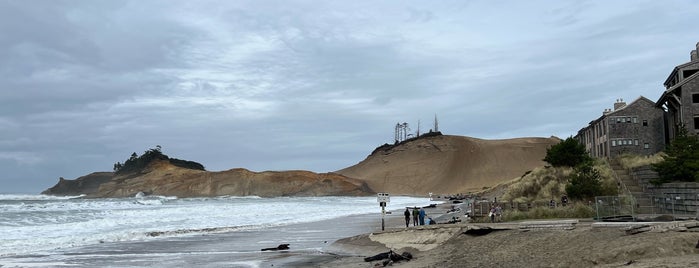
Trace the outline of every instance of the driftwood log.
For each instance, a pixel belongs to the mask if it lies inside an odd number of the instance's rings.
[[[284,250],[288,250],[289,248],[289,244],[280,244],[279,246],[271,248],[264,248],[260,250],[262,251],[269,251]]]

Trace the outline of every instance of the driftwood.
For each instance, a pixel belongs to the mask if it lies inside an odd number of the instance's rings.
[[[399,254],[391,250],[391,251],[383,253],[378,254],[374,256],[364,258],[365,263],[366,262],[377,261],[386,259],[388,259],[382,262],[383,266],[384,266],[397,262],[404,260],[409,261],[413,258],[412,254],[408,252],[404,252],[401,254]]]
[[[279,246],[272,248],[264,248],[260,250],[262,251],[269,251],[284,250],[288,250],[289,248],[289,244],[280,244]]]

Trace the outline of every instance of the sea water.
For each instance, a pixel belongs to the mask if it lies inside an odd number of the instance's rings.
[[[222,233],[269,228],[300,223],[313,222],[346,216],[373,213],[379,211],[376,197],[285,197],[271,198],[226,196],[207,198],[181,198],[161,196],[142,196],[130,198],[86,199],[78,197],[57,197],[41,195],[16,195],[0,194],[0,257],[50,255],[60,250],[106,243],[116,243],[126,241],[145,241],[214,233]],[[393,196],[388,205],[387,209],[399,210],[409,206],[422,206],[429,202],[429,198],[422,198]]]

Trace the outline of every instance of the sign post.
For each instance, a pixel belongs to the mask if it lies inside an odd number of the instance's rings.
[[[385,228],[385,223],[384,219],[385,215],[385,210],[386,204],[390,202],[390,197],[388,193],[378,193],[377,196],[377,200],[381,208],[382,216],[382,220],[381,224],[382,230],[383,232]]]

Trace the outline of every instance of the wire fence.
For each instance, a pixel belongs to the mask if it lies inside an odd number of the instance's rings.
[[[636,194],[638,195],[601,196],[595,197],[595,201],[596,219],[600,221],[642,221],[665,220],[690,219],[699,219],[699,213],[696,208],[699,208],[699,195],[683,195],[663,194],[659,195],[647,194]]]

